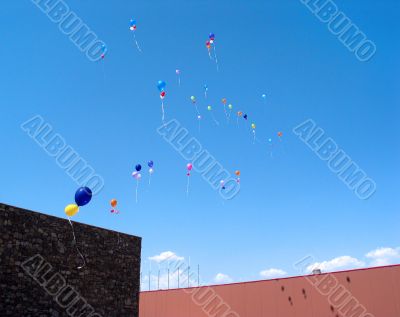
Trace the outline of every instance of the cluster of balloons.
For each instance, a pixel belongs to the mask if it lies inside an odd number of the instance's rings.
[[[217,54],[216,56],[215,41],[215,35],[214,33],[210,33],[207,41],[206,42],[206,46],[208,50],[208,54],[210,59],[212,59],[211,52],[211,47],[213,47],[215,63],[216,63],[217,71],[219,70],[218,61]]]
[[[208,49],[210,55],[210,50],[212,46],[214,43],[215,38],[215,34],[214,33],[210,33],[209,35],[209,39],[207,39],[206,44],[207,49]]]
[[[135,43],[137,48],[140,53],[141,51],[141,49],[136,38],[136,34],[135,33],[137,32],[135,32],[137,28],[136,21],[135,19],[131,19],[129,24],[129,28],[133,33]]]
[[[131,18],[130,22],[129,26],[130,25],[129,29],[132,31],[135,31],[137,29],[136,20],[132,19]]]
[[[141,164],[137,164],[135,167],[135,171],[132,173],[132,177],[137,180],[136,189],[136,202],[138,201],[137,196],[138,198],[138,190],[139,180],[142,178],[142,174],[140,173],[142,169],[142,165]],[[151,176],[154,172],[154,163],[151,159],[147,164],[149,168],[148,173],[149,171],[149,185],[150,183]]]
[[[164,123],[165,113],[164,109],[164,105],[163,101],[166,95],[165,89],[166,87],[166,82],[162,80],[159,80],[157,84],[157,87],[160,92],[160,98],[162,102],[161,104],[162,114],[162,120]]]
[[[91,201],[92,197],[92,192],[90,188],[86,187],[81,187],[76,191],[75,196],[75,204],[70,204],[65,207],[65,212],[68,217],[71,217],[78,213],[79,209],[79,207],[83,206],[87,204]]]
[[[235,174],[237,177],[236,181],[238,182],[236,183],[240,183],[240,177],[241,173],[240,170],[236,170],[235,173]]]
[[[187,175],[188,177],[192,175],[191,174],[190,172],[192,171],[193,167],[192,163],[188,163],[186,167],[187,169]]]
[[[140,172],[142,169],[142,168],[141,164],[137,164],[135,167],[135,171],[132,174],[132,176],[136,179],[141,179],[141,175]],[[154,163],[151,159],[147,164],[149,168],[149,173],[150,175],[154,173],[154,168],[153,170],[154,164]]]
[[[102,59],[106,58],[105,57],[105,53],[106,55],[107,48],[105,44],[103,44],[101,48],[101,53],[102,51],[101,58]]]
[[[240,183],[240,174],[241,174],[240,170],[236,170],[235,173],[236,177],[237,175],[236,182],[239,183]],[[220,181],[221,189],[224,190],[225,188],[225,181],[223,180]]]
[[[111,213],[113,213],[118,214],[119,212],[119,211],[115,209],[117,205],[117,201],[116,199],[112,199],[110,202],[111,208],[112,206]]]
[[[186,166],[187,171],[186,176],[187,174],[187,189],[186,191],[188,196],[189,192],[189,189],[190,181],[189,181],[193,167],[192,163],[188,163]]]

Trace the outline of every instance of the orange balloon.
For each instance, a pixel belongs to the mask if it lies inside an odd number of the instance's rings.
[[[227,101],[226,98],[223,98],[222,101],[223,104],[226,104]]]
[[[283,133],[282,132],[278,132],[278,136],[281,137],[282,137]]]
[[[238,111],[237,114],[240,118],[241,117],[243,113],[240,111]]]
[[[111,205],[114,209],[117,205],[117,200],[116,199],[112,199],[110,202]]]
[[[238,170],[236,170],[235,173],[236,176],[240,176],[241,172]]]

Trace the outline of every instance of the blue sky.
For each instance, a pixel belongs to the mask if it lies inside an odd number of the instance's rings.
[[[218,273],[229,276],[216,281],[237,281],[263,278],[259,272],[273,268],[294,275],[293,263],[311,254],[319,263],[347,255],[344,265],[329,268],[354,267],[399,262],[399,167],[399,91],[399,49],[398,35],[399,3],[395,1],[335,1],[339,8],[376,44],[377,53],[369,62],[361,62],[299,1],[181,1],[116,1],[67,1],[69,7],[107,44],[108,52],[104,61],[91,62],[32,1],[8,1],[2,4],[0,95],[1,110],[0,143],[2,147],[0,201],[61,217],[65,205],[72,202],[77,185],[56,162],[20,128],[21,124],[38,114],[105,179],[104,189],[74,219],[78,221],[143,237],[143,260],[168,250],[200,266],[204,283],[213,283]],[[196,172],[191,175],[190,196],[186,196],[186,162],[156,131],[161,123],[160,100],[156,84],[159,79],[167,81],[166,119],[176,118],[228,171],[241,170],[241,191],[233,200],[226,201]],[[313,120],[377,183],[377,191],[369,200],[361,200],[292,132],[293,128],[309,118]],[[145,165],[150,158],[156,164],[150,187],[145,167],[135,204],[135,180],[130,176],[137,162]],[[225,97],[238,110],[248,113],[249,121],[227,123],[220,99]],[[205,42],[210,32],[215,32],[219,69],[208,57]],[[131,17],[137,20],[136,36],[143,53],[137,51],[129,25]],[[189,100],[196,95],[198,108],[203,117],[199,133],[194,107]],[[118,199],[120,215],[111,215],[109,203],[112,198]],[[260,142],[254,144],[249,122],[257,123],[256,134]],[[212,105],[214,115],[221,125],[215,126],[207,110],[207,104]],[[177,84],[176,68],[181,70],[181,86]],[[207,101],[203,94],[203,84],[209,87]],[[282,142],[277,143],[277,131],[283,131]],[[367,257],[367,253],[383,247],[392,249],[383,249]],[[273,139],[273,154],[267,143],[269,138]],[[260,96],[267,93],[265,102]]]

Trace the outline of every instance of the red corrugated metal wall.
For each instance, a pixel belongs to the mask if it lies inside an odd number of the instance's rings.
[[[400,317],[400,265],[383,267],[340,272],[303,277],[298,277],[243,283],[195,288],[144,292],[140,293],[140,317],[284,317]]]

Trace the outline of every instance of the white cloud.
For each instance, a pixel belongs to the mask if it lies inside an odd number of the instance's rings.
[[[364,267],[365,263],[362,261],[357,259],[350,256],[341,256],[328,261],[318,262],[317,262],[308,266],[307,269],[308,272],[312,272],[313,269],[321,269],[323,273],[324,272],[328,272],[343,269],[348,269]]]
[[[371,259],[371,261],[370,265],[373,266],[383,266],[392,264],[397,263],[400,261],[400,248],[381,247],[383,248],[378,248],[369,252],[365,255],[367,258]]]
[[[173,252],[171,251],[166,251],[161,253],[158,255],[154,255],[156,256],[149,257],[149,260],[159,263],[167,261],[171,262],[174,261],[183,261],[184,259],[184,257],[179,256]]]
[[[260,275],[265,278],[274,278],[281,277],[286,275],[288,274],[284,271],[280,269],[272,268],[268,269],[267,269],[260,272]]]
[[[233,282],[233,279],[229,276],[225,274],[221,273],[218,273],[214,278],[214,282],[218,284],[222,284],[229,283]]]

